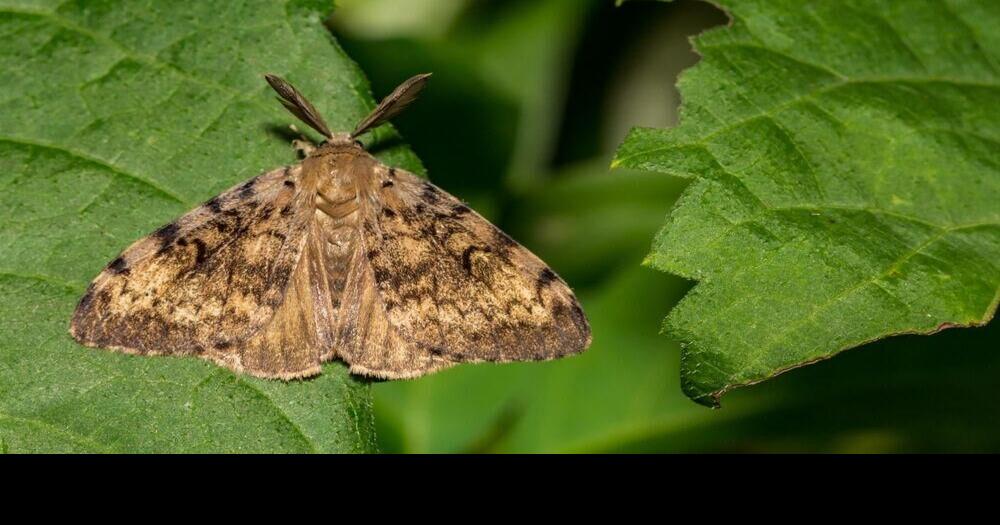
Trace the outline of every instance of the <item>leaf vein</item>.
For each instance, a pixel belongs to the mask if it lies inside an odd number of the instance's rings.
[[[146,178],[128,172],[100,158],[64,145],[59,145],[38,140],[9,136],[0,136],[0,142],[51,150],[63,153],[101,167],[120,177],[133,181],[138,182],[175,201],[184,204],[185,200],[171,191]]]

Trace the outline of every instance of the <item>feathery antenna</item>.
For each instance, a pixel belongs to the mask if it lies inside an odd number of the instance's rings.
[[[351,138],[355,138],[394,117],[414,101],[425,86],[432,73],[424,73],[412,77],[401,84],[390,94],[384,98],[368,116],[360,122],[351,134]]]
[[[266,74],[265,78],[269,84],[279,94],[279,100],[286,109],[303,122],[328,138],[332,139],[333,135],[322,117],[312,104],[293,86],[282,78],[272,74]]]

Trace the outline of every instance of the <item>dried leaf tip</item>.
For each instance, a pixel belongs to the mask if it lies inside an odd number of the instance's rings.
[[[356,126],[355,130],[350,134],[354,138],[382,124],[398,114],[415,100],[424,87],[432,73],[426,73],[413,76],[401,84],[380,102],[374,110]]]
[[[322,117],[316,109],[296,88],[282,78],[272,74],[264,74],[267,83],[279,94],[279,100],[287,110],[299,119],[327,138],[332,138],[333,134]]]

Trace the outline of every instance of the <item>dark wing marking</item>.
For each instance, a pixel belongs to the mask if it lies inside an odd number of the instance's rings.
[[[591,342],[589,325],[573,293],[563,281],[537,257],[451,195],[409,173],[394,169],[393,185],[384,186],[379,179],[368,184],[381,198],[369,200],[382,208],[369,210],[362,216],[362,232],[371,278],[390,326],[408,346],[413,369],[383,371],[381,375],[391,377],[418,376],[425,362],[436,363],[438,368],[452,362],[546,360],[583,351]]]
[[[239,370],[246,367],[240,363],[242,346],[279,317],[289,316],[278,311],[294,278],[313,212],[313,191],[300,191],[302,184],[287,186],[284,181],[299,181],[301,166],[273,170],[227,191],[130,246],[93,281],[75,311],[70,332],[83,344],[143,354],[198,354]],[[256,375],[270,375],[262,360],[247,369]],[[272,375],[295,375],[281,369]]]

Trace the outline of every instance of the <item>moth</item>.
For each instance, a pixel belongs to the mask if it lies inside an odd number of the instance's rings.
[[[69,332],[81,344],[133,354],[198,356],[245,375],[286,380],[319,374],[323,362],[339,358],[356,374],[391,379],[416,377],[464,362],[501,362],[552,359],[584,351],[592,341],[588,322],[570,287],[533,254],[450,194],[411,173],[382,164],[356,138],[393,117],[416,98],[430,74],[411,77],[384,99],[351,133],[333,133],[315,107],[292,85],[273,74],[265,77],[286,109],[326,138],[320,145],[296,141],[305,158],[299,163],[269,171],[232,188],[131,245],[95,278],[77,305]]]

